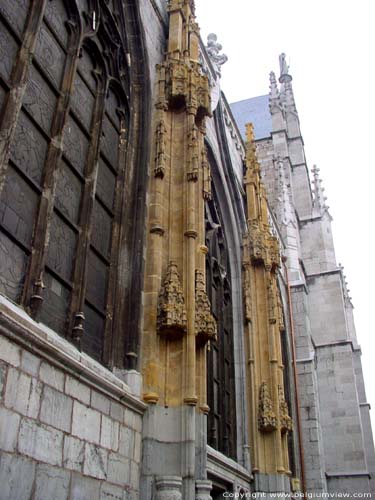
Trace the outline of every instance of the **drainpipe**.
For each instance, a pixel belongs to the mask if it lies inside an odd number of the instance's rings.
[[[299,394],[298,379],[296,361],[296,350],[293,313],[292,308],[291,291],[287,267],[286,262],[287,258],[283,256],[282,260],[285,272],[286,281],[287,285],[288,301],[289,316],[290,322],[290,327],[292,348],[293,368],[293,372],[295,388],[295,401],[298,433],[299,449],[301,472],[302,491],[306,497],[306,485],[305,476],[304,455],[302,439],[302,429],[300,409],[299,398]]]

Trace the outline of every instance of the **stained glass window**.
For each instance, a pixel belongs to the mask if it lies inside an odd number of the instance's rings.
[[[123,205],[126,201],[121,195],[126,171],[126,149],[129,126],[129,70],[124,56],[128,51],[122,18],[119,14],[122,4],[119,0],[99,0],[100,9],[94,10],[94,2],[82,0],[50,0],[46,2],[31,2],[27,0],[1,0],[0,8],[0,129],[6,129],[8,138],[0,160],[1,178],[5,179],[0,191],[0,292],[22,305],[37,319],[76,342],[98,360],[103,361],[107,336],[112,334],[112,326],[120,241],[119,230]],[[77,329],[77,319],[85,317],[83,332]]]

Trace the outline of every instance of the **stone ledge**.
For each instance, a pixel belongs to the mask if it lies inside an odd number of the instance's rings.
[[[340,340],[319,344],[315,344],[315,349],[332,348],[336,347],[345,346],[347,345],[350,346],[352,352],[357,352],[361,353],[361,349],[360,346],[354,344],[353,340],[351,339],[342,339],[344,340]]]
[[[78,351],[73,345],[46,326],[31,319],[25,311],[0,294],[0,333],[15,343],[39,356],[53,365],[74,376],[91,387],[121,402],[139,414],[143,414],[148,407],[130,391],[129,386],[89,356]]]
[[[301,363],[299,364],[306,363],[314,363],[315,361],[315,356],[313,355],[312,357],[306,358],[302,358],[296,359],[296,363],[298,364]]]
[[[245,468],[232,459],[227,457],[220,452],[214,449],[207,445],[207,471],[213,475],[218,477],[217,470],[218,468],[220,471],[220,475],[219,477],[231,482],[235,480],[240,480],[244,481],[248,486],[253,478],[252,474]]]
[[[329,479],[330,478],[351,477],[367,477],[371,478],[371,474],[367,471],[340,471],[336,472],[325,472],[325,476]]]
[[[309,274],[308,272],[306,275],[306,279],[315,278],[323,277],[331,275],[341,275],[341,271],[342,272],[340,268],[336,268],[338,269],[333,269]]]

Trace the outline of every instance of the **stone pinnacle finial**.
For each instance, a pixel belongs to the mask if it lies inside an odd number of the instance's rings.
[[[278,99],[279,97],[279,90],[277,84],[275,73],[272,71],[270,74],[270,94],[269,94],[271,99]]]
[[[226,54],[218,54],[222,49],[222,45],[217,42],[217,35],[213,33],[208,35],[206,49],[210,59],[216,70],[217,75],[221,77],[221,66],[227,62],[228,58]]]
[[[254,141],[254,128],[253,123],[247,123],[246,126],[246,134],[247,142],[249,142],[250,143]]]
[[[320,170],[315,164],[312,169],[313,177],[313,181],[314,189],[313,187],[314,195],[314,199],[313,206],[316,211],[321,215],[324,211],[328,211],[329,207],[326,203],[327,198],[324,194],[325,189],[322,185],[322,181],[319,175]]]

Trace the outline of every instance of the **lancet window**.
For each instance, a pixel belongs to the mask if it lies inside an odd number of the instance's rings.
[[[2,0],[0,6],[0,292],[26,308],[33,316],[59,333],[70,338],[100,362],[108,362],[113,340],[120,230],[124,197],[129,121],[129,56],[123,18],[122,2],[118,0]]]
[[[208,383],[207,392],[210,411],[208,417],[208,444],[219,451],[232,458],[236,457],[236,426],[235,403],[234,361],[233,348],[233,322],[232,299],[231,278],[227,243],[225,235],[225,230],[220,213],[215,190],[213,185],[212,192],[212,199],[206,203],[206,243],[208,250],[206,263],[207,283],[207,291],[212,307],[212,312],[217,322],[217,340],[210,343],[207,362],[208,376]]]

